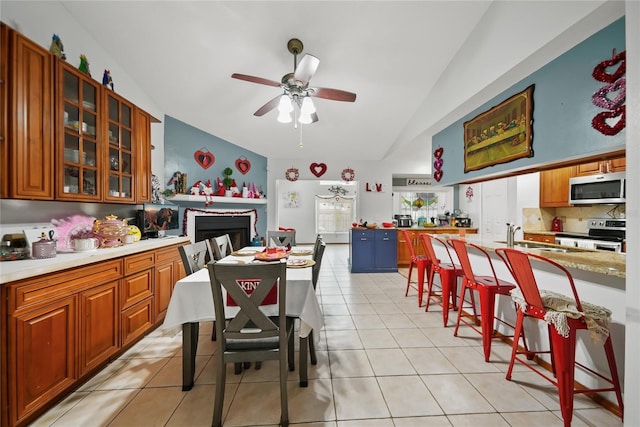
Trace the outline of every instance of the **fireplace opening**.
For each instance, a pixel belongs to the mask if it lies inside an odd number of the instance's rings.
[[[228,234],[234,250],[237,250],[249,245],[250,237],[251,217],[247,216],[215,215],[199,216],[195,218],[195,241],[201,241]]]

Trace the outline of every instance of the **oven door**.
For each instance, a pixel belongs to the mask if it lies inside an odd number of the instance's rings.
[[[620,253],[622,250],[622,243],[620,242],[595,241],[594,242],[593,240],[594,247],[595,248],[593,249],[610,251]]]

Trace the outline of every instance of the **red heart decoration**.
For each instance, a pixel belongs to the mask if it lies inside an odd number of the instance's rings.
[[[439,147],[439,148],[435,150],[433,154],[436,159],[440,159],[442,156],[444,151],[442,147]]]
[[[610,83],[615,82],[619,77],[623,76],[626,72],[626,51],[624,51],[619,54],[614,56],[611,60],[606,60],[598,64],[594,69],[592,74],[595,79],[599,81]],[[617,69],[611,74],[607,73],[606,69],[618,63],[621,62]]]
[[[194,157],[196,161],[203,169],[207,169],[212,166],[215,162],[215,156],[211,152],[199,150],[194,153]]]
[[[443,175],[443,171],[441,170],[436,170],[436,171],[433,176],[436,181],[438,182],[442,179]]]
[[[251,163],[245,158],[241,157],[236,160],[235,163],[236,168],[241,174],[245,175],[251,168]]]
[[[319,178],[320,177],[326,173],[327,167],[325,163],[312,163],[310,166],[310,170],[312,174]]]
[[[441,170],[443,165],[443,160],[440,158],[439,158],[435,161],[434,161],[433,165],[436,170]]]
[[[614,110],[602,112],[595,116],[592,121],[592,126],[597,130],[605,135],[609,135],[610,136],[615,135],[621,131],[626,126],[626,105],[622,105]],[[612,127],[605,119],[614,119],[620,117],[618,121]]]
[[[592,97],[593,104],[601,108],[611,110],[615,109],[625,101],[626,95],[626,78],[621,78],[612,83],[604,86],[597,91]],[[609,94],[613,93],[617,92],[616,96],[613,99],[609,98]]]

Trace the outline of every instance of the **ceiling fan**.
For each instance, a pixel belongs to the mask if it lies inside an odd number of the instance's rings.
[[[300,123],[307,124],[317,122],[318,118],[311,97],[348,102],[354,102],[357,94],[336,89],[309,86],[309,82],[317,70],[320,60],[313,55],[305,54],[298,64],[297,55],[303,51],[303,43],[295,38],[288,41],[287,48],[294,57],[294,72],[283,75],[280,82],[250,75],[234,73],[231,77],[237,79],[270,86],[279,87],[283,90],[283,93],[270,100],[255,112],[254,116],[262,116],[277,107],[279,112],[278,121],[285,123],[291,122],[291,111],[296,115],[300,113],[298,120]]]

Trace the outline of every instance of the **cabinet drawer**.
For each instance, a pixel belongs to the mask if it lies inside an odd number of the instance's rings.
[[[153,269],[149,269],[126,277],[122,280],[121,295],[121,307],[124,309],[140,301],[153,295]]]
[[[168,262],[172,262],[177,259],[180,259],[180,255],[178,249],[180,245],[176,245],[169,247],[157,250],[156,249],[155,255],[157,264],[163,264]]]
[[[11,286],[8,308],[11,315],[16,311],[47,300],[73,294],[93,286],[119,279],[122,275],[122,260],[116,260],[97,263],[88,266],[40,276],[34,279],[26,279]]]
[[[123,311],[121,315],[121,332],[122,342],[121,346],[123,347],[134,341],[139,337],[145,334],[153,325],[153,313],[152,298],[148,298]]]
[[[129,256],[124,258],[124,275],[127,276],[134,273],[153,267],[155,263],[155,254],[153,251],[149,251],[138,254]]]

